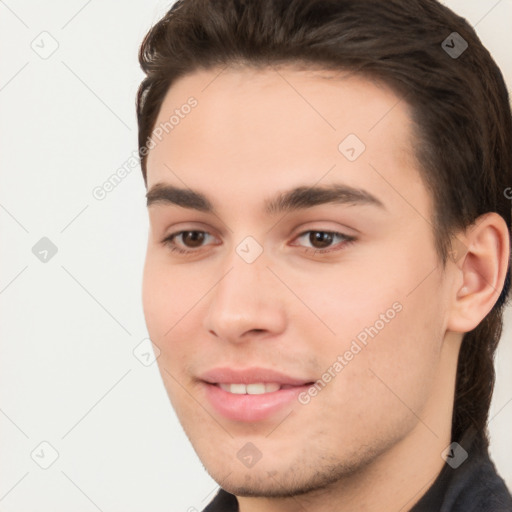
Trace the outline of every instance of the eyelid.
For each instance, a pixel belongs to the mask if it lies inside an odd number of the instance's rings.
[[[211,233],[205,230],[199,229],[180,229],[182,230],[172,232],[164,237],[161,243],[170,247],[174,247],[178,249],[185,248],[181,251],[191,253],[200,251],[207,246],[202,245],[197,248],[189,248],[174,243],[174,240],[178,237],[184,234],[189,232],[202,233],[209,237],[216,238]],[[217,243],[212,245],[218,245]]]
[[[330,220],[326,218],[302,223],[299,229],[295,229],[293,232],[295,237],[305,233],[306,232],[315,231],[335,233],[343,234],[345,236],[360,236],[361,231],[347,224]]]
[[[299,239],[311,233],[323,233],[331,235],[334,237],[338,237],[343,239],[341,242],[335,243],[326,248],[322,248],[308,247],[302,245],[296,244],[292,244],[292,246],[297,246],[302,248],[306,252],[311,252],[323,254],[343,249],[347,245],[351,243],[356,241],[356,237],[352,235],[349,235],[339,231],[327,229],[319,229],[312,228],[305,230],[295,236],[293,240]]]
[[[197,232],[204,233],[215,238],[220,238],[218,237],[223,235],[222,231],[213,228],[209,225],[204,224],[200,222],[190,224],[186,222],[181,222],[174,225],[170,228],[166,228],[164,232],[167,233],[163,235],[162,240],[163,241],[173,236],[175,237],[181,234],[188,232]]]

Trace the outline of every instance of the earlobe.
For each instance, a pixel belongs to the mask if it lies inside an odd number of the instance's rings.
[[[510,255],[510,242],[508,228],[503,218],[495,213],[488,213],[478,218],[476,222],[467,229],[464,235],[465,252],[457,263],[454,271],[459,273],[454,282],[452,305],[447,329],[452,331],[465,333],[474,329],[492,309],[499,297],[505,281]]]

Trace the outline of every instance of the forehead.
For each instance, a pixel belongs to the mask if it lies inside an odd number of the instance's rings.
[[[153,134],[160,128],[160,135],[151,137],[156,144],[147,154],[148,187],[164,182],[201,189],[250,191],[266,196],[268,189],[284,189],[295,184],[318,183],[324,175],[327,182],[341,182],[354,187],[371,186],[375,191],[384,186],[382,175],[395,182],[408,181],[407,190],[420,186],[414,151],[414,138],[409,106],[388,87],[352,73],[315,70],[304,70],[282,67],[261,69],[241,68],[221,68],[199,71],[182,77],[171,86],[162,103]],[[191,104],[191,97],[196,105],[192,108],[182,106]]]

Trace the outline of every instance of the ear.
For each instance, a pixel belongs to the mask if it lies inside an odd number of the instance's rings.
[[[510,240],[508,227],[504,219],[496,213],[492,212],[481,216],[462,234],[457,237],[457,251],[452,253],[454,265],[455,276],[451,299],[451,306],[447,326],[448,330],[464,333],[473,330],[485,317],[491,310],[497,301],[505,282],[510,256]]]

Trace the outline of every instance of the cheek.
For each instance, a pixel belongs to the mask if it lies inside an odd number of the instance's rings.
[[[198,286],[191,277],[189,272],[185,272],[178,266],[171,266],[163,260],[161,256],[148,251],[146,258],[143,275],[142,297],[144,314],[150,335],[155,336],[154,342],[159,338],[168,337],[181,320],[199,299],[202,290],[203,295],[207,289],[206,285]]]
[[[203,299],[215,282],[215,275],[204,275],[200,278],[197,273],[178,265],[171,265],[159,255],[148,252],[144,268],[142,294],[143,308],[147,329],[150,337],[160,350],[160,355],[157,361],[168,390],[174,389],[175,381],[164,373],[164,368],[182,382],[185,377],[185,371],[191,358],[197,356],[198,342],[204,338],[204,333],[199,332],[202,327],[199,319],[204,317],[206,304]]]
[[[346,327],[359,335],[341,335],[323,347],[322,353],[317,354],[323,374],[320,378],[330,380],[312,401],[309,412],[313,422],[315,417],[321,417],[323,427],[335,429],[340,439],[357,441],[351,446],[369,444],[372,438],[381,436],[384,440],[392,432],[399,437],[414,426],[424,410],[435,383],[438,361],[436,341],[431,338],[437,335],[432,328],[421,331],[417,329],[417,313],[406,305],[385,325],[375,322],[374,315],[369,314],[362,330],[358,323]],[[337,325],[338,332],[343,333],[344,323],[340,321]],[[345,324],[351,324],[348,316]]]
[[[382,329],[380,315],[388,313],[386,320],[390,321],[397,316],[393,305],[402,299],[401,283],[392,277],[392,269],[387,269],[386,273],[377,270],[375,265],[351,262],[333,266],[306,276],[292,276],[287,280],[294,283],[293,289],[303,304],[297,302],[296,309],[303,308],[305,304],[316,316],[307,312],[302,316],[305,326],[317,331],[321,325],[320,320],[329,328],[331,334],[322,328],[322,334],[326,333],[326,340],[331,339],[339,348],[363,331],[378,322],[379,331]]]
[[[150,254],[147,254],[144,268],[142,293],[143,309],[147,327],[153,342],[157,343],[157,339],[165,332],[165,325],[170,318],[166,314],[166,310],[171,316],[174,309],[172,289],[168,289],[168,282],[167,275],[164,269],[157,266]]]
[[[352,265],[350,271],[340,266],[339,271],[303,282],[299,292],[302,299],[334,333],[326,331],[317,318],[309,314],[302,317],[300,331],[304,333],[303,340],[310,344],[309,350],[316,353],[322,372],[336,373],[335,384],[327,386],[329,399],[323,403],[337,403],[339,407],[346,407],[355,414],[374,415],[376,422],[385,409],[397,411],[398,396],[414,410],[422,408],[434,382],[443,336],[443,305],[434,297],[439,297],[439,272],[431,272],[435,265],[418,258],[423,268],[404,259],[390,258],[385,265],[381,261],[372,266]],[[334,367],[340,355],[342,370],[339,364]],[[398,411],[407,414],[407,409]]]
[[[344,344],[359,336],[363,341],[370,336],[369,330],[381,338],[387,332],[391,338],[388,343],[398,349],[404,348],[407,336],[414,336],[417,331],[429,333],[433,330],[437,333],[443,317],[443,309],[440,288],[442,281],[435,256],[430,247],[424,247],[426,243],[407,246],[396,243],[394,247],[389,240],[382,244],[374,246],[369,250],[361,250],[356,258],[349,258],[337,265],[331,265],[297,281],[303,283],[296,290],[302,301],[324,321],[335,334],[338,343]],[[400,324],[400,331],[393,337],[392,332]],[[308,315],[312,323],[315,317]]]
[[[179,273],[170,269],[151,254],[147,254],[143,276],[142,298],[144,314],[148,333],[153,343],[159,348],[160,352],[157,362],[158,367],[169,398],[173,407],[182,410],[186,405],[186,401],[182,403],[179,383],[185,383],[182,371],[187,363],[184,350],[185,345],[173,342],[180,328],[185,321],[186,309],[190,309],[187,298],[189,287],[180,287],[177,281]]]

